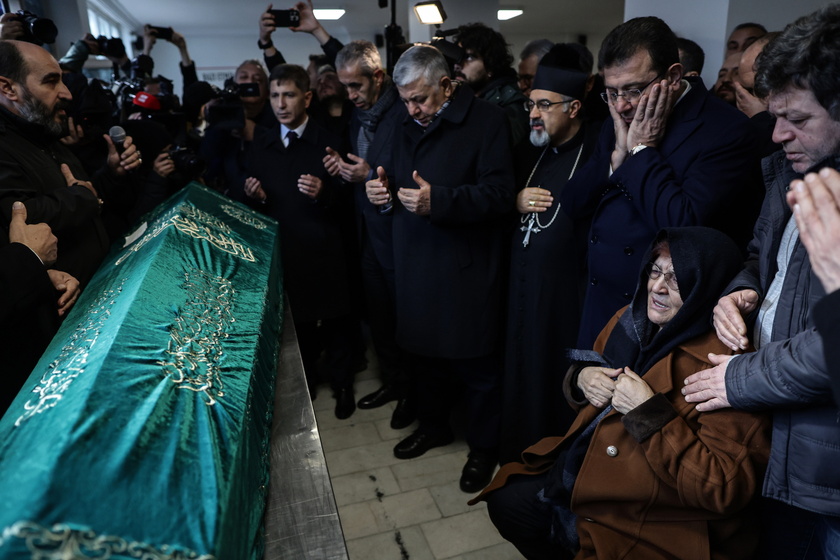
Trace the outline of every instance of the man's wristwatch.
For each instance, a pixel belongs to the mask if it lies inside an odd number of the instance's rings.
[[[270,39],[266,44],[262,43],[262,41],[258,39],[258,46],[261,50],[265,50],[270,48],[274,46],[272,40]]]
[[[641,143],[639,143],[631,149],[628,152],[630,156],[636,155],[637,154],[644,149],[649,147]]]

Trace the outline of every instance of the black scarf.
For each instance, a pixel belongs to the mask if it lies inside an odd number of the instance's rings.
[[[641,376],[660,360],[680,345],[709,331],[712,311],[724,289],[741,268],[743,263],[739,249],[729,237],[717,230],[701,227],[664,228],[657,235],[648,251],[639,274],[637,288],[629,309],[623,314],[606,343],[602,357],[610,367],[618,368],[628,366]],[[646,265],[652,261],[652,249],[662,240],[668,243],[683,304],[674,317],[661,328],[647,318],[648,280]]]

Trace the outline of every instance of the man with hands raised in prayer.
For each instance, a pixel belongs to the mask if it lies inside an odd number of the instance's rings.
[[[58,243],[49,226],[44,223],[27,224],[27,208],[21,201],[12,203],[8,245],[0,247],[0,353],[3,357],[3,373],[0,377],[0,416],[2,416],[16,396],[58,328],[61,320],[74,305],[79,295],[79,282],[71,275],[52,268],[58,256]]]
[[[683,77],[675,34],[660,18],[640,16],[617,26],[603,41],[597,62],[606,86],[601,98],[608,104],[612,120],[605,122],[594,155],[571,179],[559,198],[562,208],[573,219],[591,223],[588,236],[588,264],[589,272],[578,347],[591,347],[600,329],[617,310],[630,302],[644,251],[659,228],[696,225],[713,227],[729,234],[740,245],[746,246],[763,194],[754,143],[755,134],[744,115],[707,92],[701,80]]]
[[[823,251],[813,245],[812,230],[819,231],[821,222],[812,210],[808,193],[836,180],[840,156],[840,49],[836,41],[840,17],[840,5],[834,3],[788,25],[781,35],[768,44],[756,62],[756,92],[768,100],[768,111],[776,118],[772,139],[784,148],[761,161],[766,183],[766,195],[743,270],[730,282],[714,311],[713,321],[719,339],[729,348],[748,352],[733,356],[710,354],[708,359],[714,366],[689,376],[682,391],[688,403],[696,403],[697,411],[713,411],[730,407],[740,410],[773,412],[773,428],[769,466],[763,482],[762,541],[757,558],[776,560],[795,558],[840,558],[840,435],[837,404],[832,398],[830,369],[825,359],[839,343],[817,318],[819,309],[834,285],[824,273]],[[826,199],[818,214],[836,210],[835,201]]]
[[[352,351],[358,322],[352,313],[353,305],[348,267],[347,239],[341,228],[342,215],[351,210],[349,196],[325,170],[322,159],[327,147],[340,144],[337,137],[308,117],[306,110],[312,99],[308,74],[301,66],[286,64],[275,66],[269,77],[269,101],[277,122],[270,130],[259,127],[246,153],[247,178],[240,189],[232,190],[231,196],[248,203],[279,221],[285,290],[291,307],[310,393],[314,399],[318,381],[318,359],[322,349],[326,353],[324,370],[336,397],[335,416],[340,419],[348,418],[356,410],[353,390]]]
[[[375,168],[379,166],[393,170],[392,155],[395,137],[407,112],[391,79],[384,71],[378,49],[370,41],[358,40],[349,43],[340,50],[336,58],[337,74],[354,106],[349,127],[350,152],[344,160],[334,146],[328,148],[323,161],[328,172],[351,184],[355,199],[355,219],[361,256],[361,275],[364,292],[364,314],[370,327],[371,337],[378,360],[383,386],[359,400],[358,407],[365,409],[376,408],[394,400],[399,401],[390,420],[394,429],[404,428],[414,421],[414,408],[407,377],[402,366],[402,353],[395,341],[395,290],[391,219],[378,213],[376,207],[368,202],[364,182],[376,176]]]
[[[448,419],[460,385],[464,385],[468,425],[466,438],[471,452],[459,483],[465,492],[476,492],[488,482],[497,461],[499,430],[500,337],[502,324],[503,248],[506,238],[505,220],[514,209],[515,192],[507,121],[503,110],[475,97],[468,88],[459,88],[450,76],[447,62],[435,47],[414,46],[403,54],[394,69],[394,81],[408,113],[398,132],[394,148],[394,170],[377,169],[377,178],[366,183],[369,200],[392,218],[396,288],[397,342],[408,354],[406,362],[417,388],[419,428],[393,448],[396,458],[405,459],[420,456],[429,449],[451,443],[453,436]]]

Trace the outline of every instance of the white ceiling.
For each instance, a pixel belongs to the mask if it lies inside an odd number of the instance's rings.
[[[524,15],[505,22],[499,22],[499,28],[513,46],[515,55],[527,39],[545,37],[558,41],[574,40],[578,35],[590,36],[589,47],[596,52],[601,39],[610,29],[623,21],[624,0],[598,0],[586,2],[579,0],[502,0],[501,7],[524,9]],[[261,0],[110,0],[120,5],[138,24],[147,23],[162,26],[171,26],[186,36],[198,34],[219,36],[249,34],[256,36],[258,16],[267,8],[267,1]],[[325,27],[339,36],[344,29],[350,37],[371,39],[390,22],[390,9],[379,9],[377,0],[313,0],[316,8],[345,8],[346,14],[338,22],[324,22]],[[397,0],[397,22],[407,32],[409,0]],[[466,22],[449,20],[442,27],[456,26]],[[288,0],[282,3],[277,2],[274,8],[282,8],[293,3]],[[445,8],[448,4],[457,5],[460,0],[442,0]]]

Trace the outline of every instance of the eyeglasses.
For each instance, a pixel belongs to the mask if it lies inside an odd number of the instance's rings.
[[[655,263],[649,263],[646,268],[647,275],[651,280],[655,281],[664,276],[665,283],[669,288],[678,292],[679,289],[675,273],[673,272],[663,272]]]
[[[637,101],[641,96],[646,88],[660,79],[662,75],[658,75],[641,88],[630,89],[623,92],[619,92],[615,90],[602,92],[600,95],[602,99],[605,103],[615,103],[620,96],[630,103]]]
[[[536,102],[528,100],[523,103],[525,110],[530,113],[533,109],[536,106],[540,112],[550,112],[552,105],[570,103],[574,100],[570,100],[555,102],[551,102],[547,100],[543,99]]]

